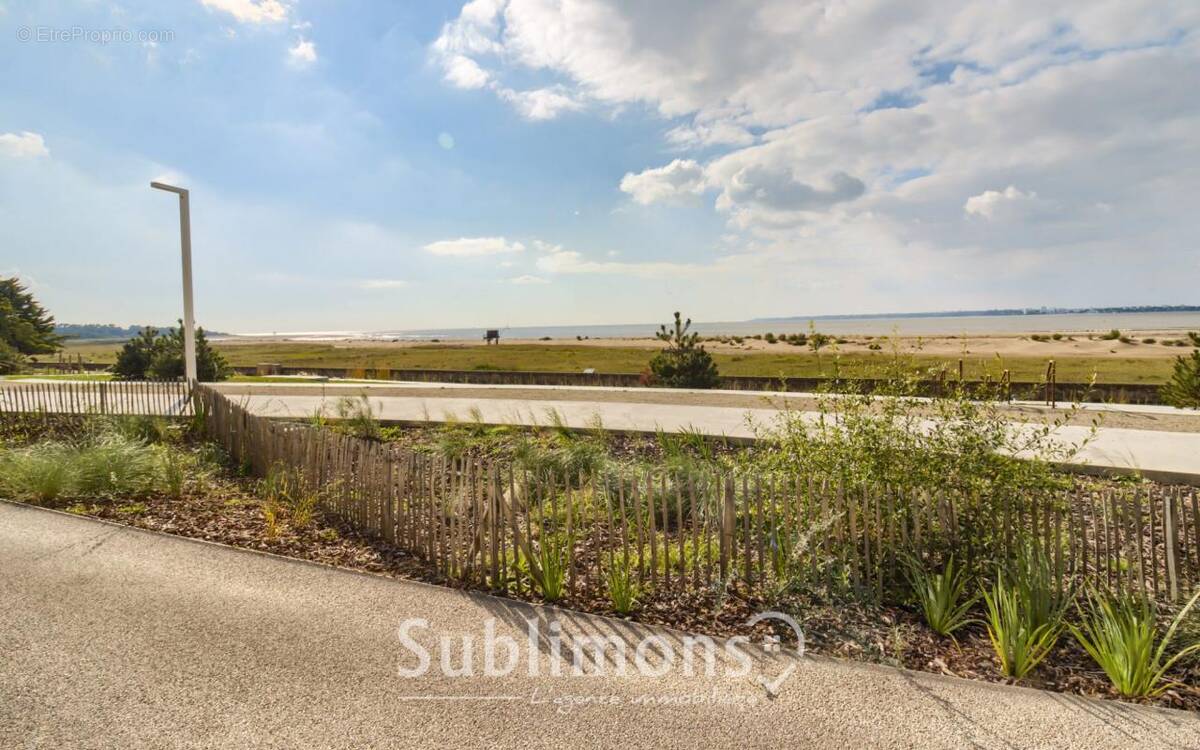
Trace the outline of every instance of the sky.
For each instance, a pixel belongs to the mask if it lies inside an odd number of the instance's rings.
[[[1186,0],[941,1],[475,0],[471,2],[335,0],[0,0],[0,275],[19,274],[62,323],[164,324],[181,316],[177,199],[148,187],[159,178],[191,190],[197,320],[208,328],[233,332],[372,330],[663,321],[676,309],[698,320],[1015,307],[1200,304],[1200,2]]]

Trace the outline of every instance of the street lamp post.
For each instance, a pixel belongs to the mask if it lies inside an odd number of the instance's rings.
[[[191,250],[189,195],[188,190],[159,182],[151,182],[152,188],[174,193],[179,196],[184,313],[183,328],[185,375],[188,386],[194,386],[197,381],[197,370],[194,328]]]

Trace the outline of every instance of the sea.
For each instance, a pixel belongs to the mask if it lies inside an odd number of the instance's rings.
[[[777,334],[806,333],[811,329],[830,334],[925,336],[973,334],[1012,334],[1024,332],[1049,333],[1076,333],[1105,332],[1115,329],[1125,331],[1200,331],[1200,312],[1114,312],[1110,313],[1042,313],[993,315],[977,314],[881,317],[877,316],[849,316],[693,323],[693,330],[705,336],[745,336],[770,332]],[[445,341],[482,340],[486,328],[403,329],[372,331],[314,331],[235,334],[237,338],[276,337],[307,341],[359,340],[368,341]],[[503,339],[650,338],[658,329],[658,323],[604,325],[497,326]]]

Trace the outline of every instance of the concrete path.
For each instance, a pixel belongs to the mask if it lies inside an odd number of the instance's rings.
[[[659,636],[654,648],[679,649],[681,634],[488,597],[359,574],[141,531],[7,503],[0,507],[0,748],[376,748],[391,747],[636,748],[774,747],[800,748],[1181,748],[1197,746],[1200,716],[959,680],[832,660],[765,654],[755,646],[742,647],[753,656],[747,675],[730,675],[723,656],[713,676],[705,676],[699,659],[693,676],[648,657],[664,676],[599,674],[550,676],[554,623],[561,627],[562,654],[571,659],[570,643],[584,635],[611,636],[633,648],[648,636]],[[488,628],[518,645],[517,667],[507,676],[483,676]],[[453,644],[451,666],[461,666],[463,636],[475,638],[475,677],[443,676],[436,645],[443,636]],[[400,670],[417,670],[420,662],[398,636],[401,624],[422,617],[428,627],[410,627],[409,636],[434,656],[428,674],[404,677]],[[775,680],[793,667],[771,700],[757,679]],[[530,649],[529,621],[537,622],[541,636]]]
[[[633,647],[650,635],[660,637],[657,648],[680,649],[681,635],[578,614],[307,564],[0,502],[0,739],[0,748],[575,748],[833,748],[1194,748],[1200,735],[1200,716],[837,661],[765,654],[753,645],[743,649],[755,656],[745,677],[726,674],[724,658],[711,678],[704,676],[700,659],[691,678],[677,664],[659,677],[589,673],[585,677],[550,676],[554,623],[561,626],[564,658],[571,659],[568,643],[583,635],[611,636]],[[502,678],[482,675],[487,627],[519,646],[515,670]],[[450,665],[462,666],[462,637],[475,637],[475,677],[444,677],[436,645],[443,636],[453,644]],[[420,664],[397,632],[409,618],[423,618],[428,626],[410,626],[409,636],[434,656],[425,677],[401,676]],[[795,666],[771,699],[756,678],[776,679]],[[529,650],[529,620],[539,625],[541,636]],[[536,661],[541,674],[530,677],[529,663]]]
[[[509,399],[502,388],[485,398],[457,396],[457,388],[430,388],[428,384],[370,387],[341,385],[317,386],[222,384],[218,388],[259,415],[307,418],[319,410],[331,417],[340,396],[366,392],[378,418],[390,421],[419,422],[468,421],[475,418],[494,424],[547,425],[556,417],[570,427],[585,428],[600,422],[608,429],[636,431],[670,431],[693,430],[706,434],[739,438],[754,437],[758,428],[774,426],[779,416],[778,400],[771,406],[765,397],[742,393],[736,397],[760,406],[721,406],[633,401],[612,400],[610,390],[604,400],[592,400],[571,388],[571,398],[555,398],[556,394],[566,395],[566,389],[523,390]],[[1102,427],[1072,462],[1100,469],[1135,470],[1160,481],[1200,482],[1200,432],[1162,431]],[[1054,435],[1063,444],[1080,444],[1090,435],[1090,427],[1064,425]],[[470,386],[473,393],[494,390],[490,387]],[[815,420],[817,414],[807,413],[804,417]],[[707,394],[713,399],[723,394]]]
[[[543,386],[489,386],[421,383],[351,384],[222,383],[214,387],[262,416],[305,418],[319,411],[331,417],[340,397],[367,393],[377,416],[386,421],[404,422],[470,420],[475,418],[492,424],[545,425],[556,419],[570,427],[585,428],[600,422],[608,429],[650,432],[692,430],[710,435],[743,438],[755,437],[756,430],[775,424],[781,407],[812,408],[812,394],[770,394],[750,392]],[[1125,420],[1122,427],[1101,427],[1092,440],[1071,462],[1101,470],[1136,471],[1159,481],[1200,484],[1200,413],[1162,406],[1088,405],[1088,411],[1111,412]],[[1079,444],[1090,435],[1090,427],[1072,425],[1059,428],[1055,438],[1064,444]],[[1020,403],[1014,405],[1025,419],[1035,420],[1047,410],[1043,405]],[[137,388],[136,384],[112,384],[117,387]],[[804,418],[815,419],[817,415],[809,411]],[[1165,426],[1162,420],[1172,420],[1174,427]],[[1148,429],[1131,429],[1128,425],[1143,426]]]

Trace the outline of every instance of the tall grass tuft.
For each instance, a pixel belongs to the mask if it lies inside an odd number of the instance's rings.
[[[359,398],[343,397],[336,403],[336,414],[350,432],[357,437],[366,439],[377,440],[381,435],[381,426],[373,408],[367,396],[363,394]]]
[[[955,568],[953,555],[940,573],[930,572],[918,559],[911,557],[906,559],[907,576],[928,625],[934,632],[953,639],[953,633],[971,622],[969,612],[978,600],[979,596],[964,598],[969,580],[965,570]]]
[[[1074,637],[1106,674],[1114,687],[1124,697],[1154,697],[1177,685],[1166,678],[1167,671],[1176,663],[1190,654],[1200,651],[1200,642],[1192,643],[1168,658],[1166,650],[1180,624],[1200,598],[1199,590],[1176,616],[1164,636],[1159,639],[1153,610],[1147,601],[1126,596],[1114,596],[1092,592],[1089,596],[1089,612],[1081,612],[1081,626],[1067,625]]]
[[[73,459],[76,469],[75,492],[80,495],[121,496],[142,496],[158,488],[161,482],[161,465],[155,449],[142,442],[116,434],[109,434],[80,449]]]
[[[49,503],[68,493],[74,482],[74,466],[70,459],[73,452],[69,447],[59,443],[48,442],[18,451],[12,451],[0,456],[0,491],[14,498],[40,503]]]
[[[171,499],[178,500],[183,496],[188,476],[195,464],[188,455],[179,451],[167,450],[161,453],[163,489]]]

